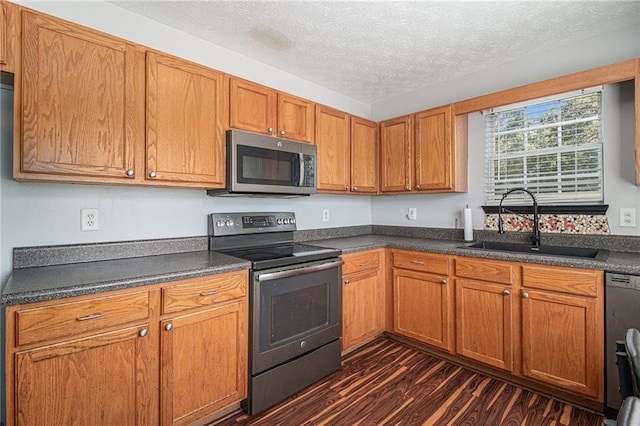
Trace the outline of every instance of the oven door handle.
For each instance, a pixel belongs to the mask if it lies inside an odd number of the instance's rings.
[[[261,274],[256,275],[256,279],[260,282],[296,276],[320,271],[335,268],[345,263],[342,259],[334,261],[306,267],[296,269],[286,270],[278,272],[267,273]]]

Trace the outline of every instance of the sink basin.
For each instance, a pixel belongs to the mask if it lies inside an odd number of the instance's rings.
[[[584,258],[602,261],[606,260],[608,254],[607,250],[573,247],[551,246],[541,246],[537,247],[532,245],[524,244],[496,242],[480,242],[465,246],[462,248],[488,250],[493,251],[510,252],[554,256],[561,256],[579,258]]]

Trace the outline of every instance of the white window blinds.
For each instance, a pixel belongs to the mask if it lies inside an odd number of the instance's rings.
[[[562,95],[553,99],[539,100],[489,111],[485,115],[486,149],[486,182],[487,204],[498,204],[503,193],[512,188],[523,187],[534,193],[541,204],[578,203],[603,203],[602,143],[601,136],[601,109],[602,87]],[[514,193],[507,198],[508,204],[529,203],[530,199],[523,194]]]

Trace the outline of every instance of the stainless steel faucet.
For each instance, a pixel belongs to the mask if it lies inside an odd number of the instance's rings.
[[[517,191],[523,192],[527,194],[532,198],[533,202],[533,231],[532,235],[530,239],[533,245],[537,247],[540,245],[540,233],[539,228],[538,207],[537,200],[533,193],[523,188],[514,188],[504,193],[500,201],[498,212],[498,233],[504,233],[503,221],[501,215],[503,211],[508,211],[501,206],[505,198],[510,194]]]

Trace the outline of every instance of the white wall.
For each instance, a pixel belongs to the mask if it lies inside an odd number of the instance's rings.
[[[603,95],[604,190],[605,202],[609,207],[607,214],[612,234],[627,235],[640,235],[640,187],[635,186],[634,125],[634,98],[633,85],[629,83],[606,86]],[[483,229],[484,214],[480,206],[485,203],[484,188],[484,117],[479,113],[469,115],[469,189],[467,194],[434,194],[378,197],[372,198],[372,220],[374,224],[413,226],[444,227],[450,228],[455,226],[457,217],[459,227],[462,227],[462,209],[468,204],[473,210],[473,229]],[[620,207],[636,207],[638,227],[632,228],[619,228],[619,211]],[[408,207],[418,207],[418,221],[409,221],[406,217]]]

